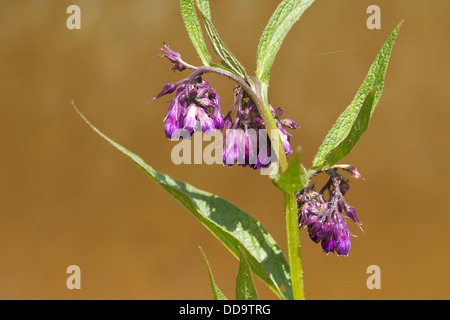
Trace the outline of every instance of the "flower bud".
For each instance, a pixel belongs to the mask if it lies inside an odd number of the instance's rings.
[[[170,62],[174,64],[173,68],[169,69],[172,70],[177,70],[182,71],[186,69],[185,63],[184,62],[181,58],[181,57],[180,53],[176,52],[171,49],[165,43],[164,45],[165,49],[161,48],[159,49],[163,52],[163,56],[167,58]]]

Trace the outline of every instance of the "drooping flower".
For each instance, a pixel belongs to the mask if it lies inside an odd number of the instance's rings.
[[[191,84],[187,78],[172,84],[166,84],[160,93],[156,95],[153,99],[159,98],[167,94],[173,93],[176,90],[174,97],[170,104],[169,109],[164,119],[166,121],[165,128],[165,133],[167,138],[172,139],[180,138],[174,135],[175,131],[179,133],[182,129],[187,131],[191,135],[199,129],[204,132],[208,132],[214,130],[222,130],[223,126],[223,118],[220,105],[220,98],[216,91],[207,80],[197,77]]]
[[[165,95],[175,92],[174,97],[170,104],[169,109],[164,119],[166,137],[170,139],[178,139],[182,134],[185,139],[185,134],[179,131],[185,130],[191,135],[198,130],[205,132],[226,128],[223,155],[224,164],[231,166],[236,163],[258,169],[269,167],[271,163],[278,161],[275,151],[280,151],[277,147],[273,146],[270,137],[273,132],[268,133],[261,115],[255,103],[239,84],[235,89],[235,101],[224,120],[221,112],[220,103],[220,98],[215,89],[213,89],[208,81],[202,79],[200,75],[204,73],[203,69],[192,66],[183,61],[180,54],[174,51],[164,44],[164,48],[159,48],[174,66],[171,70],[200,69],[188,78],[172,83],[166,84],[163,88],[153,99],[157,99]],[[277,128],[275,132],[279,137],[285,153],[289,154],[293,152],[290,143],[291,134],[285,129],[296,129],[300,127],[291,119],[279,119],[284,111],[280,108],[275,109],[269,104],[270,110]]]
[[[360,227],[361,224],[356,215],[356,210],[345,201],[344,196],[349,189],[349,184],[333,167],[325,172],[331,177],[319,193],[314,190],[314,184],[304,189],[298,193],[298,202],[299,212],[298,216],[299,224],[299,228],[307,227],[310,238],[317,243],[321,242],[322,249],[327,254],[336,252],[340,256],[347,256],[351,247],[350,235],[354,236],[349,230],[348,226],[344,217],[348,217]],[[327,190],[330,197],[326,200],[324,194]]]
[[[255,169],[267,168],[275,158],[274,157],[272,145],[268,135],[262,118],[256,105],[246,94],[240,86],[235,88],[235,101],[224,120],[226,132],[225,144],[223,150],[223,160],[224,164],[231,166],[237,163],[242,166],[249,166]],[[269,105],[276,124],[286,154],[292,153],[292,149],[290,145],[290,139],[291,135],[285,128],[296,129],[300,127],[291,119],[280,119],[282,112],[281,108],[274,109]]]

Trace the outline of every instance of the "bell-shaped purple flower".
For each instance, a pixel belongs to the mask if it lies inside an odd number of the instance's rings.
[[[182,114],[183,110],[181,103],[179,99],[174,99],[174,101],[170,104],[169,109],[164,119],[164,121],[166,121],[165,127],[165,131],[166,137],[171,138],[174,132],[181,129],[182,128],[181,119]]]
[[[166,137],[172,140],[175,130],[185,130],[192,135],[198,128],[204,132],[208,132],[214,130],[222,130],[224,123],[220,105],[220,99],[215,89],[212,88],[209,82],[198,77],[190,84],[189,79],[184,79],[175,83],[165,85],[162,90],[154,99],[176,91],[173,99],[169,107],[169,110],[164,120],[166,121],[165,128]]]
[[[293,152],[290,143],[290,137],[291,135],[286,131],[284,127],[279,127],[279,132],[280,136],[283,146],[284,150],[286,154],[289,154]]]
[[[351,246],[351,242],[349,236],[349,232],[342,232],[340,235],[340,237],[337,242],[335,248],[336,251],[339,256],[348,256]]]
[[[187,130],[188,131],[192,134],[194,131],[196,127],[197,123],[197,107],[194,103],[190,103],[188,107],[185,111],[185,113],[183,121],[183,129]]]
[[[333,253],[335,249],[335,243],[333,238],[326,238],[322,237],[321,244],[321,245],[323,249],[326,254]]]

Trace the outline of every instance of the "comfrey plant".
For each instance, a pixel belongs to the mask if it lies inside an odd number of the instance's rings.
[[[344,177],[363,178],[354,166],[338,164],[353,148],[366,129],[382,92],[385,75],[393,44],[401,24],[397,25],[381,49],[353,100],[340,116],[325,138],[308,170],[301,164],[299,154],[294,154],[288,163],[287,156],[293,152],[289,138],[299,126],[294,120],[282,118],[282,109],[274,107],[269,103],[268,94],[271,67],[283,40],[292,26],[314,0],[285,0],[280,3],[270,19],[262,35],[257,52],[257,67],[255,76],[250,76],[220,38],[212,22],[208,0],[180,0],[182,16],[188,33],[203,65],[195,66],[184,61],[180,54],[165,44],[161,49],[162,55],[173,64],[171,70],[188,74],[183,79],[165,85],[153,100],[164,96],[173,95],[165,119],[165,135],[168,139],[188,141],[197,132],[216,133],[222,138],[221,163],[228,166],[239,165],[266,172],[273,183],[283,194],[288,256],[287,260],[275,241],[258,220],[226,200],[160,173],[147,164],[139,157],[121,146],[102,133],[81,116],[96,132],[129,158],[151,178],[165,189],[202,223],[240,261],[236,284],[236,299],[258,299],[252,276],[256,274],[280,299],[304,299],[304,294],[299,232],[304,227],[313,241],[320,244],[324,254],[335,253],[339,256],[348,256],[351,246],[351,233],[347,224],[349,220],[361,227],[355,209],[344,198],[349,190],[349,180]],[[234,102],[224,116],[218,91],[204,78],[210,73],[221,75],[235,82]],[[202,21],[208,37],[215,52],[220,58],[221,64],[214,63],[204,40],[200,21]],[[206,256],[202,251],[207,266],[214,299],[226,299],[214,281]],[[329,179],[321,188],[316,190],[314,179],[319,174],[327,175]],[[280,208],[280,219],[284,216]]]

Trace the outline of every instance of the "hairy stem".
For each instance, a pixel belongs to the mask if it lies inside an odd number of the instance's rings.
[[[294,300],[304,300],[303,280],[303,276],[301,258],[301,252],[299,234],[297,204],[295,193],[290,194],[284,193],[285,209],[285,214],[287,238],[291,279]]]

